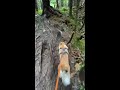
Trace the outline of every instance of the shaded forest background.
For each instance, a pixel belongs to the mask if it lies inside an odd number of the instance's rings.
[[[70,53],[71,57],[73,57],[74,63],[74,65],[70,67],[72,68],[71,75],[73,82],[71,83],[74,83],[76,78],[74,77],[77,77],[77,88],[71,89],[67,89],[70,90],[85,90],[85,0],[35,0],[35,15],[37,16],[49,18],[49,19],[55,27],[62,27],[62,29],[59,29],[63,32],[65,32],[64,35],[65,40],[68,44],[70,48],[71,52]],[[72,59],[70,62],[72,63]],[[63,90],[65,89],[61,89],[59,90]]]

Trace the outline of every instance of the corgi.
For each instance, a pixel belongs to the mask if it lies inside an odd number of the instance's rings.
[[[68,56],[68,48],[64,42],[60,42],[59,45],[59,52],[60,62],[58,66],[58,74],[56,82],[55,90],[59,89],[58,88],[59,78],[63,79],[62,80],[63,85],[66,86],[70,85],[70,68]]]

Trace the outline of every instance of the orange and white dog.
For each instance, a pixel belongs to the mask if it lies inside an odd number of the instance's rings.
[[[56,82],[55,90],[59,89],[58,88],[59,78],[63,79],[62,80],[63,85],[66,86],[70,85],[70,68],[68,56],[68,48],[64,42],[60,42],[59,45],[59,52],[60,58],[60,62],[58,66],[58,74]]]

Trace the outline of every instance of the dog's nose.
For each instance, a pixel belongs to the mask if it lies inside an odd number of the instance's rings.
[[[69,70],[65,70],[66,74],[68,71]]]
[[[62,49],[65,51],[65,48]]]

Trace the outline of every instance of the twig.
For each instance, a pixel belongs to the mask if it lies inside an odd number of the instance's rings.
[[[67,44],[68,45],[71,41],[74,35],[74,32],[73,32],[70,39]]]

